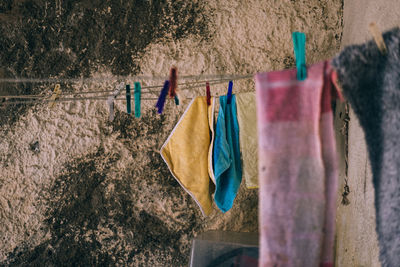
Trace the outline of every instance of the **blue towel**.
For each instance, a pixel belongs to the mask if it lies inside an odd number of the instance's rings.
[[[216,188],[214,198],[216,204],[222,212],[226,212],[231,209],[242,179],[242,171],[240,155],[239,138],[239,128],[237,119],[236,100],[235,95],[232,95],[232,100],[230,104],[227,104],[227,98],[225,95],[220,97],[220,106],[217,120],[215,140],[213,151],[213,163],[216,182]]]

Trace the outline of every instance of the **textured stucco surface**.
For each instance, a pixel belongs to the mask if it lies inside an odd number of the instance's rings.
[[[379,259],[379,253],[376,230],[374,199],[374,190],[372,184],[372,175],[366,146],[364,133],[354,112],[350,109],[349,115],[348,132],[348,146],[347,157],[345,149],[342,149],[345,142],[343,135],[337,134],[338,145],[341,145],[340,153],[341,165],[341,177],[342,186],[340,187],[339,194],[343,193],[345,170],[345,158],[348,157],[348,165],[347,176],[350,193],[348,197],[350,204],[345,206],[338,203],[337,228],[336,262],[337,266],[380,266]],[[366,0],[344,0],[344,24],[342,42],[341,47],[352,44],[362,43],[372,38],[368,30],[369,23],[376,22],[381,31],[387,30],[392,27],[400,25],[400,5],[398,0],[382,0],[378,1]],[[337,129],[341,129],[340,122],[345,118],[344,117],[336,116]],[[337,114],[344,113],[344,105],[338,105]],[[341,200],[341,194],[338,199]]]
[[[258,227],[257,190],[248,190],[242,185],[232,210],[224,214],[217,210],[208,218],[203,218],[195,203],[171,176],[158,151],[187,105],[187,101],[177,108],[169,102],[163,116],[156,115],[151,100],[143,104],[143,119],[137,120],[125,113],[124,101],[117,102],[115,122],[108,123],[108,108],[104,101],[59,102],[53,110],[44,105],[8,107],[1,110],[0,157],[0,265],[7,264],[58,266],[62,263],[78,266],[98,265],[185,266],[189,259],[190,241],[197,233],[211,229],[257,232]],[[291,31],[304,31],[307,35],[307,62],[310,64],[332,56],[339,50],[342,27],[342,0],[266,1],[120,1],[20,1],[4,1],[0,6],[1,76],[55,77],[110,76],[108,82],[61,84],[63,91],[111,90],[118,82],[114,75],[166,75],[171,65],[177,65],[180,75],[230,73],[243,74],[294,67]],[[55,84],[21,84],[17,85],[2,85],[1,94],[39,93],[48,94]],[[234,82],[234,92],[255,90],[253,81]],[[216,95],[225,92],[227,84],[212,87],[212,94]],[[39,140],[40,153],[29,150],[29,144]],[[205,93],[203,88],[185,92],[188,97]],[[158,85],[161,81],[154,81],[143,85]]]

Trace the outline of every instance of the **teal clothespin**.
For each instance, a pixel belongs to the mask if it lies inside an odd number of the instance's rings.
[[[294,48],[294,53],[296,61],[297,75],[297,79],[300,80],[304,80],[307,78],[306,57],[306,49],[305,51],[306,38],[305,33],[301,32],[293,32],[292,35],[293,42]]]
[[[136,118],[140,118],[141,114],[141,86],[140,82],[135,82],[134,85],[134,108],[135,116]]]

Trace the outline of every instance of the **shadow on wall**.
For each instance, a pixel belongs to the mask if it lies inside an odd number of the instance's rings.
[[[67,163],[62,173],[48,189],[44,190],[43,195],[48,206],[46,224],[51,235],[50,239],[33,248],[22,246],[9,255],[7,265],[16,266],[57,266],[61,264],[71,266],[81,266],[131,264],[157,265],[164,264],[171,266],[183,266],[187,264],[189,252],[189,243],[194,234],[202,230],[203,220],[193,200],[181,188],[169,172],[159,154],[153,151],[146,152],[150,161],[146,166],[128,168],[127,173],[120,177],[111,174],[120,158],[118,151],[106,154],[102,148],[98,148],[96,152],[82,156]],[[117,113],[116,120],[112,124],[112,133],[118,133],[118,138],[127,139],[126,144],[133,153],[137,142],[142,142],[141,138],[157,139],[165,118],[161,116],[160,120],[154,120],[155,114],[146,115],[139,121],[123,113]],[[161,215],[161,211],[153,208],[160,199],[171,208],[172,214]],[[142,130],[139,136],[134,129],[138,127]],[[164,219],[165,215],[177,219]],[[125,121],[131,126],[126,128]],[[143,123],[148,127],[140,127]]]
[[[117,75],[137,74],[140,70],[140,58],[147,46],[151,43],[155,43],[170,38],[177,40],[196,34],[196,38],[206,39],[211,36],[207,24],[209,20],[203,12],[204,8],[199,3],[190,1],[95,1],[87,0],[75,1],[69,0],[57,1],[35,0],[3,0],[0,4],[0,73],[1,77],[69,77],[87,77],[99,69],[106,69]],[[46,89],[35,84],[0,84],[0,92],[6,92],[16,94],[37,94]],[[15,122],[26,109],[25,105],[18,105],[2,110],[0,117],[0,126]],[[69,87],[62,84],[63,88]]]

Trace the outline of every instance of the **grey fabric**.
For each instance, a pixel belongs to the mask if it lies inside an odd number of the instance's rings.
[[[375,200],[377,220],[377,229],[380,252],[380,260],[383,266],[400,266],[400,130],[400,28],[395,28],[383,34],[388,51],[387,56],[381,55],[374,41],[361,45],[347,46],[331,63],[338,73],[338,78],[344,93],[358,117],[365,134],[373,175],[373,183],[375,190]]]

